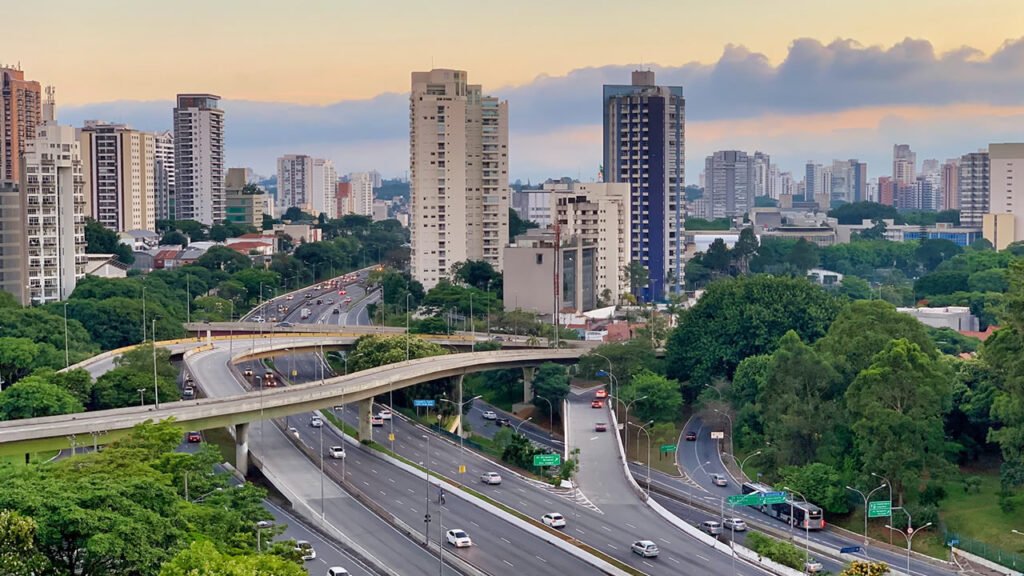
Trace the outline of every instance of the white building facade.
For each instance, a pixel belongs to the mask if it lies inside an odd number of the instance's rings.
[[[179,220],[187,219],[210,225],[221,222],[225,219],[226,199],[224,177],[224,111],[219,108],[220,97],[212,94],[178,94],[174,113],[175,171],[175,218]]]
[[[131,230],[155,230],[156,207],[155,198],[155,142],[153,134],[134,130],[125,125],[94,121],[88,121],[80,131],[80,146],[85,189],[86,213],[108,229],[119,232]]]

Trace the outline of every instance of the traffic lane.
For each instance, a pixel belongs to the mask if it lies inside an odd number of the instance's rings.
[[[458,444],[444,440],[435,440],[431,445],[431,467],[453,479],[459,479],[458,468],[462,462],[468,467],[463,482],[491,498],[538,520],[546,513],[559,512],[567,519],[566,533],[638,569],[651,573],[650,561],[642,559],[630,552],[629,546],[632,541],[650,537],[649,533],[643,534],[638,531],[639,523],[621,522],[621,514],[610,514],[603,510],[598,511],[589,507],[589,503],[569,500],[569,495],[541,483],[526,479],[470,450],[466,450],[464,459]],[[410,460],[423,461],[426,440],[421,437],[426,431],[399,417],[395,419],[395,451]],[[502,484],[497,486],[485,485],[479,481],[481,473],[498,471],[502,476]],[[357,417],[352,410],[344,410],[346,422],[355,425]],[[678,557],[665,552],[663,558],[672,565],[681,563]]]
[[[728,478],[733,479],[726,469],[718,452],[716,441],[709,437],[715,427],[705,424],[700,415],[694,415],[680,434],[677,452],[678,463],[683,469],[689,478],[700,486],[710,491],[714,492],[716,488],[711,478],[711,474],[722,474]],[[686,441],[684,435],[689,432],[697,433],[697,441]],[[740,493],[739,487],[736,485],[734,493]]]
[[[438,489],[433,486],[428,487],[425,481],[386,463],[360,448],[348,445],[346,462],[327,458],[328,445],[343,442],[331,429],[320,428],[316,434],[299,432],[303,442],[317,450],[319,432],[324,432],[325,466],[331,466],[340,472],[344,469],[345,477],[377,503],[418,531],[423,524],[427,498],[431,515],[430,532],[435,541],[450,529],[463,529],[475,543],[471,548],[455,549],[446,544],[446,553],[455,553],[487,572],[495,574],[545,573],[580,574],[593,571],[590,565],[554,547],[544,546],[545,542],[457,497],[448,496],[440,514],[437,507]]]
[[[303,540],[309,542],[316,552],[317,559],[304,562],[305,569],[312,574],[324,574],[329,567],[338,566],[345,568],[352,576],[375,576],[375,573],[360,560],[350,555],[333,543],[321,537],[318,532],[310,528],[303,522],[280,507],[264,499],[263,506],[273,516],[276,525],[284,525],[285,529],[282,533],[274,537],[274,541],[293,540]]]
[[[610,422],[607,406],[600,409],[591,408],[592,397],[588,394],[571,393],[569,397],[570,423],[570,448],[580,448],[580,467],[577,477],[581,491],[619,526],[636,527],[630,539],[650,539],[658,544],[663,556],[672,557],[687,568],[685,573],[709,573],[720,574],[731,573],[731,559],[677,529],[642,503],[624,474],[614,434],[594,432],[596,422]],[[736,568],[736,574],[761,574],[758,569],[744,563]],[[678,573],[679,565],[670,573]]]
[[[500,428],[494,421],[483,418],[483,412],[492,411],[499,417],[508,418],[513,427],[519,425],[524,421],[510,413],[492,405],[478,398],[472,404],[466,417],[474,432],[491,439]],[[557,438],[551,436],[546,429],[539,427],[531,422],[527,422],[518,427],[519,432],[538,444],[558,450],[562,450],[564,443]]]

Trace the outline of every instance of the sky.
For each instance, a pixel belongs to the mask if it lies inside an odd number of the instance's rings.
[[[228,165],[248,166],[265,175],[273,173],[277,155],[303,153],[332,158],[340,173],[378,168],[384,175],[403,175],[408,165],[407,119],[410,72],[438,67],[468,70],[470,81],[510,103],[510,177],[535,181],[563,175],[593,179],[601,159],[601,83],[629,83],[629,71],[641,67],[655,70],[660,84],[682,84],[687,100],[687,182],[697,182],[706,155],[721,149],[761,150],[799,177],[804,162],[851,158],[867,160],[871,177],[889,173],[893,143],[910,143],[920,159],[954,157],[998,141],[1021,141],[1024,114],[1024,3],[1019,0],[774,0],[770,2],[745,0],[518,0],[514,2],[435,0],[298,0],[288,3],[266,0],[48,0],[43,19],[32,2],[5,3],[2,19],[19,23],[0,33],[0,64],[20,64],[29,78],[57,88],[59,120],[76,125],[88,118],[124,122],[145,130],[169,129],[176,92],[211,92],[225,98]]]

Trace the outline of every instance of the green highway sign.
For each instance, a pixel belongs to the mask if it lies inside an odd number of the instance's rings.
[[[664,453],[669,452],[674,452],[677,450],[677,446],[674,444],[666,444],[660,446],[660,452]]]
[[[537,467],[548,466],[556,466],[560,465],[561,461],[560,455],[556,453],[550,454],[536,454],[533,458],[533,465]]]
[[[868,509],[868,518],[887,517],[891,517],[892,513],[891,501],[885,500],[887,501],[875,501],[869,502]]]
[[[766,493],[754,493],[743,495],[728,496],[727,501],[730,506],[759,506],[784,503],[786,502],[786,493],[782,492],[770,492]]]

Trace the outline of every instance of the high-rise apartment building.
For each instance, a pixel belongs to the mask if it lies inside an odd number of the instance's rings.
[[[84,179],[80,154],[80,146],[75,127],[57,125],[53,89],[48,87],[42,114],[42,123],[38,126],[34,137],[27,142],[21,161],[21,176],[20,187],[25,199],[27,215],[25,234],[27,245],[28,293],[25,300],[33,304],[42,304],[66,299],[74,289],[78,280],[84,276],[86,262]]]
[[[310,204],[313,215],[325,214],[331,217],[337,212],[335,200],[336,186],[338,180],[336,171],[331,160],[314,158],[312,162]]]
[[[190,219],[209,225],[223,221],[225,216],[224,159],[224,111],[219,108],[220,96],[208,94],[179,94],[174,112],[175,174],[174,196],[176,220]]]
[[[916,180],[916,155],[907,144],[896,144],[893,148],[893,170],[892,177],[897,186],[909,186]]]
[[[37,126],[41,123],[41,88],[38,82],[25,80],[23,71],[19,68],[0,66],[0,181],[5,180],[16,183],[20,181],[20,169],[19,158],[24,152],[27,141],[35,136]]]
[[[1002,249],[1011,242],[1018,242],[1024,240],[1024,178],[1020,177],[1024,169],[1024,143],[1000,143],[989,145],[988,155],[990,166],[990,199],[988,212],[983,218],[983,228],[987,239],[994,244],[997,249]],[[991,232],[993,220],[1001,228],[995,235]]]
[[[278,158],[277,162],[278,168],[278,191],[277,195],[278,205],[284,210],[291,207],[297,207],[306,212],[311,212],[311,197],[313,185],[313,158],[309,156],[289,154]]]
[[[549,196],[551,220],[558,225],[560,238],[569,242],[574,241],[583,246],[595,246],[596,250],[593,265],[596,269],[596,281],[595,292],[604,302],[614,302],[630,288],[625,273],[630,251],[630,207],[631,187],[625,183],[574,183],[567,184],[564,190],[550,191]]]
[[[848,160],[834,160],[831,169],[831,177],[829,183],[829,191],[830,205],[841,203],[853,203],[862,201],[866,198],[867,180],[867,164],[855,159]]]
[[[731,218],[748,213],[754,205],[755,175],[755,158],[742,151],[729,150],[716,152],[706,158],[705,165],[705,184],[704,197],[710,199],[712,219]]]
[[[29,304],[27,297],[28,276],[27,267],[27,246],[25,228],[27,220],[26,199],[20,192],[18,183],[0,179],[0,289],[13,295],[16,301],[23,306]],[[41,202],[35,205],[36,211],[41,206]]]
[[[753,171],[752,189],[753,193],[753,197],[768,196],[769,181],[768,183],[771,168],[770,155],[756,150],[752,157]]]
[[[175,199],[174,195],[175,181],[175,157],[173,132],[169,131],[154,133],[154,180],[155,218],[159,220],[168,220],[175,218]]]
[[[146,230],[155,231],[155,143],[153,134],[134,130],[125,125],[88,120],[79,133],[86,203],[86,213],[108,229],[119,232],[133,230]]]
[[[989,151],[980,151],[962,156],[960,160],[959,171],[959,187],[961,218],[962,226],[980,227],[983,223],[984,215],[989,212],[990,202],[990,164]]]
[[[336,183],[335,199],[336,209],[336,213],[334,217],[339,218],[354,213],[352,193],[352,187],[350,182],[346,181]]]
[[[226,200],[225,220],[244,226],[250,226],[260,229],[263,222],[264,206],[266,202],[266,193],[261,190],[255,191],[245,188],[252,178],[252,170],[247,168],[229,168],[225,178]]]
[[[348,178],[350,185],[350,201],[353,214],[368,216],[373,216],[373,188],[374,178],[372,173],[368,172],[357,172],[348,174]]]
[[[661,300],[669,289],[681,291],[683,281],[683,231],[685,172],[685,102],[682,86],[657,86],[654,71],[633,71],[630,85],[604,85],[603,90],[603,164],[607,181],[628,183],[631,188],[631,249],[630,260],[645,266],[649,274],[639,296],[648,301]]]
[[[458,70],[436,69],[427,72],[412,72],[410,106],[410,196],[411,274],[428,289],[449,275],[452,265],[469,260],[485,260],[500,271],[503,263],[503,247],[508,238],[509,191],[508,186],[508,103],[483,94],[481,86],[468,84],[467,72]],[[353,193],[360,196],[353,182]]]
[[[878,202],[885,205],[891,206],[895,206],[896,192],[896,184],[892,178],[887,176],[882,176],[878,178]]]
[[[948,159],[940,166],[940,210],[959,210],[960,206],[959,185],[959,159]]]

